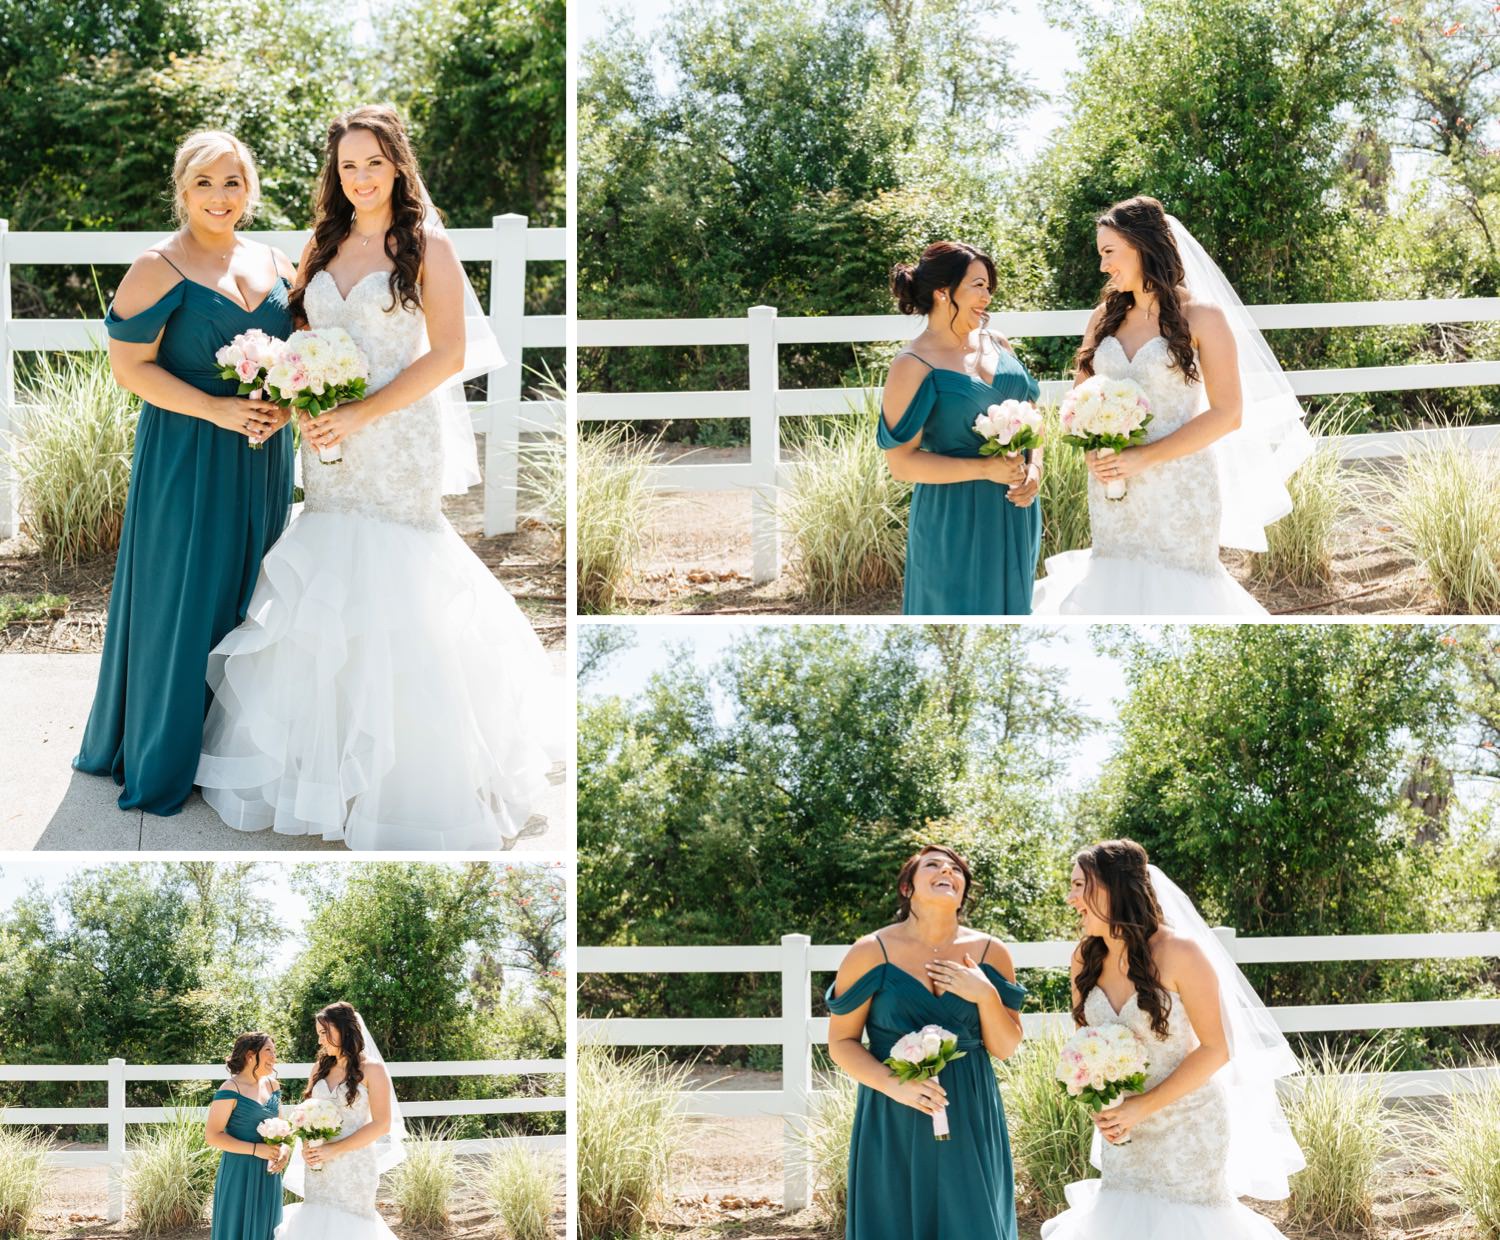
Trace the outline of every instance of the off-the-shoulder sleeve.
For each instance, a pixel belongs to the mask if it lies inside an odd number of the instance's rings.
[[[1030,402],[1034,402],[1039,398],[1040,390],[1040,383],[1023,364],[1022,369],[1026,385],[1027,394],[1025,399]]]
[[[985,962],[982,967],[996,987],[1004,1006],[1019,1011],[1028,992],[1025,987],[1007,978],[996,968]]]
[[[878,427],[878,444],[883,449],[891,449],[907,443],[921,431],[935,404],[936,394],[929,372],[918,387],[908,406],[894,427],[888,426],[882,409]]]
[[[836,997],[834,992],[837,982],[830,985],[825,996],[825,1001],[830,1012],[837,1015],[843,1015],[854,1011],[867,1001],[879,990],[884,972],[884,965],[877,965],[858,978],[843,994]]]
[[[132,343],[149,343],[154,341],[170,316],[182,303],[186,281],[182,280],[167,291],[157,302],[128,318],[120,318],[112,303],[104,320],[107,332],[111,338]]]
[[[234,1091],[221,1088],[216,1090],[213,1096],[213,1100],[226,1099],[237,1102],[242,1100],[242,1095]]]

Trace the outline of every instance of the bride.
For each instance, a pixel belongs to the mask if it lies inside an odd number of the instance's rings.
[[[305,508],[263,562],[246,622],[222,640],[210,657],[208,676],[213,695],[197,771],[204,798],[231,827],[342,840],[352,849],[494,849],[515,838],[562,747],[560,703],[544,650],[517,604],[458,536],[441,513],[441,497],[478,481],[477,458],[460,379],[505,365],[423,184],[406,133],[392,108],[366,105],[332,122],[313,236],[304,250],[289,303],[294,318],[314,329],[343,328],[364,353],[370,369],[367,397],[301,423]]]
[[[1152,865],[1140,844],[1124,838],[1091,845],[1076,856],[1068,902],[1082,917],[1082,936],[1072,959],[1073,1020],[1078,1027],[1124,1024],[1146,1043],[1149,1059],[1146,1090],[1097,1115],[1093,1159],[1103,1176],[1067,1186],[1068,1210],[1041,1226],[1042,1240],[1123,1240],[1127,1237],[1170,1237],[1174,1240],[1282,1240],[1273,1224],[1235,1199],[1241,1195],[1280,1200],[1289,1194],[1288,1177],[1306,1165],[1276,1099],[1276,1079],[1301,1070],[1285,1039],[1230,957],[1181,890]]]
[[[317,1013],[315,1020],[319,1054],[304,1098],[331,1101],[340,1115],[341,1135],[313,1148],[301,1141],[282,1182],[289,1191],[303,1198],[303,1204],[285,1207],[283,1224],[275,1231],[275,1240],[396,1240],[375,1207],[381,1174],[397,1165],[404,1157],[405,1128],[386,1064],[359,1013],[347,1002],[335,1002]]]
[[[1183,226],[1152,197],[1136,197],[1113,206],[1096,221],[1100,268],[1107,277],[1103,300],[1089,321],[1075,364],[1078,383],[1094,375],[1135,381],[1144,390],[1152,412],[1144,443],[1112,455],[1088,454],[1091,548],[1049,557],[1034,599],[1033,614],[1265,614],[1265,609],[1234,580],[1218,559],[1221,545],[1265,551],[1265,527],[1292,510],[1285,482],[1314,449],[1291,386],[1227,280]],[[1125,481],[1124,499],[1106,499],[1103,484]]]

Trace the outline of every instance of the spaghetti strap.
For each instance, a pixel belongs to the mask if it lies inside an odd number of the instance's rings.
[[[902,356],[910,356],[921,362],[931,370],[937,369],[934,365],[914,352],[907,350],[903,350],[896,355],[897,357]]]
[[[986,955],[989,947],[993,941],[992,939],[987,937],[985,942],[985,946],[978,963],[983,964]]]
[[[889,958],[883,943],[878,934],[872,936],[877,944],[879,945],[884,959],[888,964]]]
[[[146,252],[155,254],[163,258],[184,280],[189,279],[186,275],[164,252],[155,249],[151,249]]]

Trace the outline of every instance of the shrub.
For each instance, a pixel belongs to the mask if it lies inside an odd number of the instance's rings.
[[[486,1168],[484,1190],[491,1208],[498,1217],[511,1240],[548,1240],[551,1234],[551,1220],[556,1189],[556,1176],[543,1155],[517,1143],[493,1155]]]
[[[840,1072],[834,1078],[831,1086],[815,1096],[809,1127],[805,1140],[808,1157],[812,1165],[814,1205],[827,1221],[831,1232],[841,1235],[845,1228],[847,1204],[847,1171],[858,1087],[853,1079]]]
[[[1500,452],[1475,450],[1457,438],[1446,438],[1435,445],[1416,451],[1378,485],[1379,502],[1395,528],[1392,539],[1423,567],[1446,612],[1482,615],[1500,613]]]
[[[178,1108],[168,1122],[148,1127],[142,1140],[130,1154],[125,1177],[130,1213],[142,1235],[153,1236],[204,1220],[208,1212],[219,1162],[219,1153],[204,1143],[203,1123],[188,1110]]]
[[[1389,1131],[1379,1083],[1372,1077],[1357,1081],[1351,1076],[1381,1071],[1384,1060],[1365,1052],[1339,1057],[1325,1047],[1315,1056],[1304,1058],[1302,1078],[1294,1080],[1295,1093],[1287,1100],[1286,1113],[1293,1134],[1304,1153],[1308,1166],[1292,1178],[1287,1217],[1313,1233],[1366,1229],[1373,1219],[1373,1180]]]
[[[49,1143],[30,1130],[0,1128],[0,1238],[23,1237],[29,1231],[33,1218],[43,1199],[49,1175],[46,1163]]]
[[[1304,587],[1326,582],[1330,577],[1335,529],[1339,518],[1352,501],[1354,489],[1337,453],[1321,446],[1293,475],[1286,485],[1293,504],[1292,511],[1267,528],[1267,551],[1251,557],[1251,572],[1256,580],[1269,583],[1285,581]],[[1326,436],[1344,434],[1350,419],[1341,405],[1320,413],[1310,428],[1319,441]]]
[[[137,418],[138,400],[114,381],[105,352],[89,351],[55,355],[39,353],[17,410],[16,427],[20,514],[26,529],[46,557],[59,564],[72,563],[117,548],[121,534]]]
[[[628,428],[613,425],[600,432],[577,436],[576,485],[576,514],[577,596],[579,610],[586,613],[608,612],[622,598],[645,547],[645,524],[651,491],[648,475],[653,453],[651,445],[630,440]]]
[[[1500,1103],[1500,1085],[1491,1082],[1474,1092],[1456,1094],[1449,1098],[1446,1113],[1433,1114],[1415,1122],[1432,1158],[1436,1187],[1450,1200],[1463,1207],[1474,1220],[1477,1240],[1500,1240],[1500,1124],[1495,1120]]]
[[[1069,1098],[1055,1078],[1056,1063],[1069,1031],[1060,1028],[1025,1040],[1014,1056],[999,1065],[1000,1086],[1006,1106],[1019,1199],[1027,1214],[1050,1217],[1066,1206],[1064,1188],[1069,1184],[1095,1175],[1087,1159],[1094,1129],[1090,1111],[1075,1100]]]
[[[686,1121],[677,1108],[676,1093],[682,1088],[686,1066],[669,1066],[659,1054],[636,1054],[618,1058],[605,1047],[587,1046],[579,1049],[577,1067],[577,1163],[578,1223],[582,1240],[637,1235],[666,1194],[672,1160],[683,1151],[687,1137]]]
[[[809,603],[820,612],[838,612],[859,595],[899,585],[903,571],[911,487],[892,476],[874,432],[880,415],[878,397],[867,393],[863,406],[847,414],[815,419],[799,427],[791,440],[797,463],[779,497],[779,518],[791,544],[790,570]]]
[[[444,1227],[448,1222],[450,1197],[456,1180],[456,1166],[451,1144],[452,1130],[439,1126],[421,1136],[409,1138],[405,1144],[406,1156],[393,1172],[391,1190],[405,1224],[424,1229]]]

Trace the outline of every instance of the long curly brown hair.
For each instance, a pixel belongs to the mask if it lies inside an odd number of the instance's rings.
[[[1084,898],[1097,913],[1101,907],[1094,894],[1102,892],[1108,901],[1107,913],[1100,913],[1108,922],[1111,936],[1125,941],[1127,976],[1135,986],[1138,1006],[1148,1015],[1153,1032],[1164,1039],[1168,1033],[1169,1001],[1148,944],[1163,923],[1163,915],[1150,882],[1147,853],[1141,845],[1128,838],[1100,842],[1084,848],[1073,859],[1085,876]],[[1088,1023],[1084,1010],[1089,993],[1097,985],[1107,958],[1108,944],[1103,937],[1087,936],[1079,944],[1081,966],[1076,981],[1078,996],[1071,1013],[1079,1028]]]
[[[1175,365],[1188,382],[1196,382],[1200,376],[1190,333],[1179,291],[1185,280],[1185,270],[1162,204],[1153,197],[1137,196],[1113,205],[1096,219],[1096,227],[1107,227],[1120,235],[1140,257],[1143,289],[1157,297],[1159,328]],[[1116,334],[1135,303],[1135,294],[1106,287],[1101,295],[1104,312],[1091,342],[1080,348],[1075,357],[1075,368],[1086,377],[1094,375],[1093,359],[1097,348],[1106,338]]]
[[[287,298],[295,322],[307,323],[303,306],[306,289],[312,277],[329,265],[352,228],[355,208],[341,187],[338,164],[339,143],[350,130],[363,129],[373,134],[386,158],[395,166],[396,174],[391,197],[392,222],[385,239],[385,251],[395,264],[389,278],[392,310],[399,301],[403,308],[414,310],[421,305],[419,276],[425,255],[426,232],[424,226],[430,207],[421,198],[419,169],[409,139],[397,112],[386,104],[365,105],[335,119],[329,126],[323,167],[318,185],[312,248],[298,285]]]
[[[364,1071],[361,1057],[364,1050],[364,1040],[359,1028],[359,1018],[355,1008],[345,1001],[339,1001],[325,1007],[316,1014],[315,1021],[321,1028],[331,1028],[338,1033],[340,1044],[339,1054],[332,1056],[320,1055],[308,1081],[304,1099],[310,1097],[317,1082],[328,1076],[342,1058],[346,1065],[345,1085],[347,1105],[354,1105],[359,1085],[364,1081]]]

